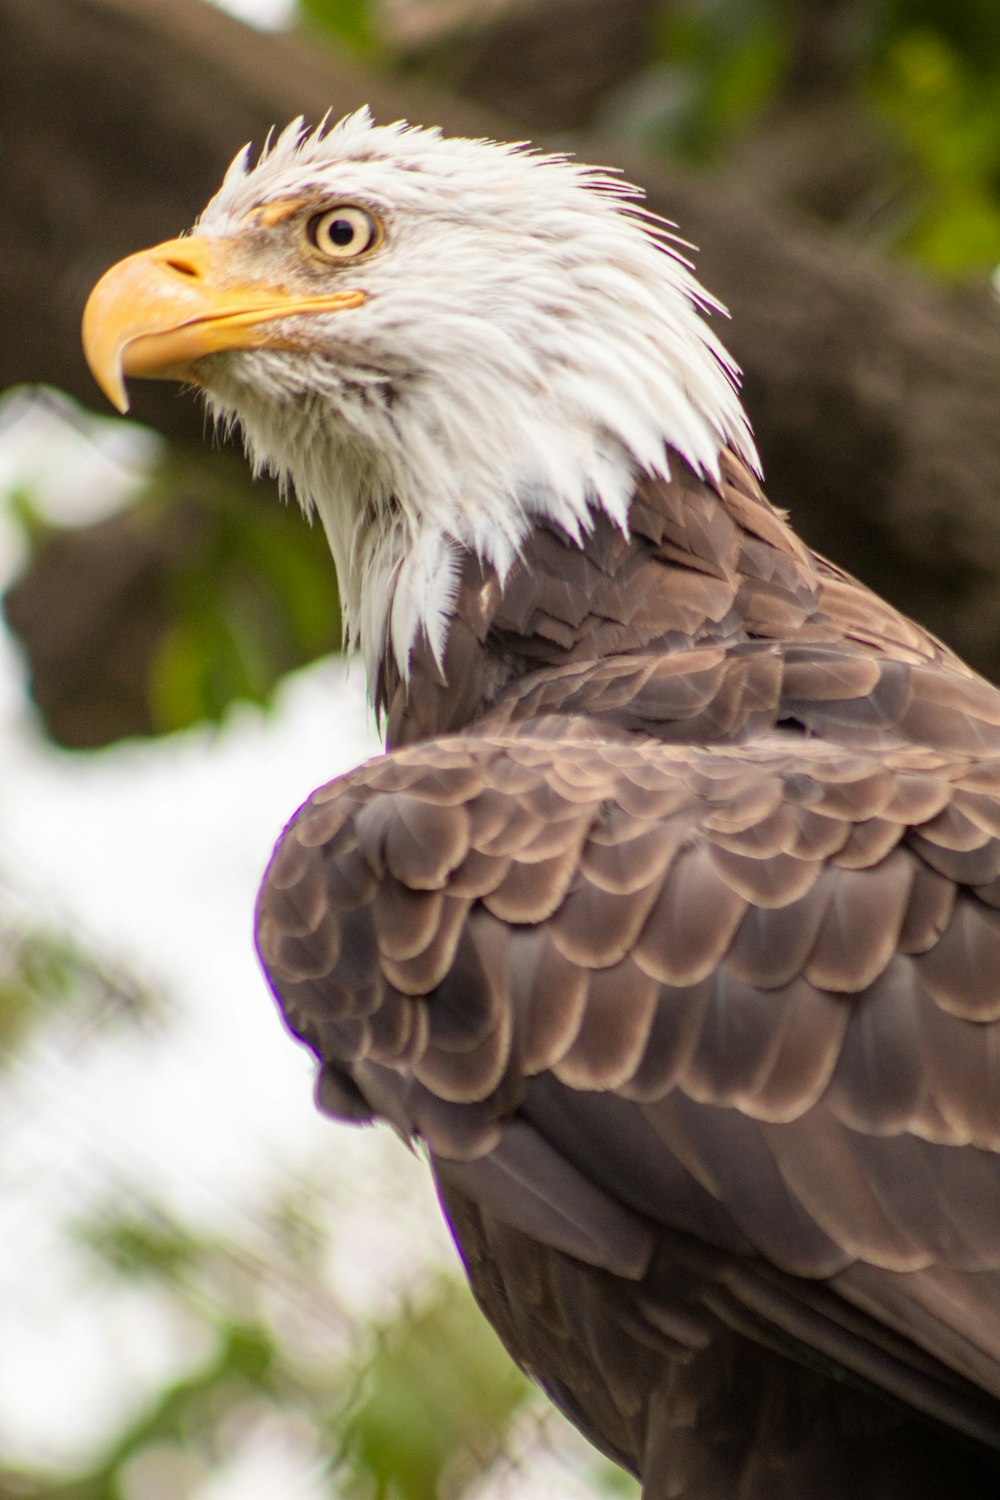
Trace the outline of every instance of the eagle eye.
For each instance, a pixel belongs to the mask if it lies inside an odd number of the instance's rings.
[[[367,210],[354,205],[338,205],[311,217],[306,226],[306,237],[310,245],[327,259],[344,260],[356,258],[369,250],[378,242],[380,231],[377,221]]]

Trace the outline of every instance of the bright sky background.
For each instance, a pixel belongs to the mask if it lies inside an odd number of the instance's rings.
[[[290,24],[295,10],[295,0],[211,0],[220,8],[253,26],[263,29],[280,29]]]

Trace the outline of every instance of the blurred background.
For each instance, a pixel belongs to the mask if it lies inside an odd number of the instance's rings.
[[[517,1374],[470,1303],[423,1167],[387,1132],[352,1132],[313,1113],[310,1059],[284,1037],[251,952],[253,893],[276,833],[312,788],[379,749],[361,672],[341,657],[335,580],[322,538],[205,428],[196,400],[167,386],[136,387],[133,421],[110,418],[79,353],[78,321],[89,286],[115,258],[188,227],[240,145],[300,112],[313,121],[370,103],[376,115],[542,143],[622,168],[692,244],[701,277],[733,314],[722,334],[739,360],[772,500],[790,509],[801,534],[957,645],[986,675],[1000,676],[1000,303],[1000,7],[984,0],[428,0],[240,0],[224,11],[199,0],[0,0],[0,578],[5,590],[0,676],[0,1500],[536,1500],[636,1494],[636,1486],[589,1451]]]

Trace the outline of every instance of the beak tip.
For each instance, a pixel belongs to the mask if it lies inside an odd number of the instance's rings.
[[[130,407],[130,403],[120,366],[98,370],[91,362],[91,373],[96,383],[108,401],[120,415],[126,415]]]
[[[110,404],[123,416],[131,406],[125,383],[125,351],[133,335],[127,314],[128,305],[122,310],[123,289],[127,293],[131,290],[129,272],[132,264],[127,260],[113,267],[102,276],[89,295],[82,314],[81,335],[84,355],[92,376]]]

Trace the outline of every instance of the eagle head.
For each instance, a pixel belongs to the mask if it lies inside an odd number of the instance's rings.
[[[131,256],[108,271],[92,292],[84,317],[84,343],[94,376],[119,409],[126,410],[125,376],[174,377],[202,388],[211,414],[227,428],[238,424],[255,469],[275,473],[324,524],[337,567],[347,635],[361,643],[371,667],[390,648],[403,673],[420,631],[441,659],[461,549],[472,550],[505,576],[530,528],[543,520],[580,539],[601,509],[624,529],[636,474],[667,474],[673,450],[704,475],[714,473],[726,445],[754,463],[752,438],[735,390],[735,368],[700,313],[717,305],[701,290],[663,224],[637,205],[637,190],[605,171],[516,145],[453,138],[402,123],[379,126],[363,111],[310,131],[299,119],[267,143],[256,161],[242,151],[191,233]]]

